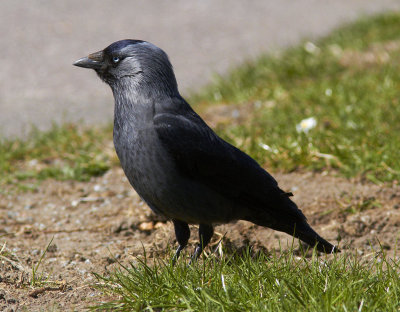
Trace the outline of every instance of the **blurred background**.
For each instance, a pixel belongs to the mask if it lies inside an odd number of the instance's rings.
[[[181,91],[185,96],[192,90],[197,90],[211,80],[214,73],[222,74],[234,65],[265,52],[273,51],[295,43],[305,38],[315,38],[325,34],[341,23],[354,20],[358,17],[387,10],[400,9],[400,0],[338,0],[332,1],[310,0],[293,0],[213,1],[209,0],[195,1],[180,0],[176,1],[93,1],[46,1],[34,0],[30,1],[0,1],[0,27],[2,31],[0,67],[0,137],[22,136],[34,125],[43,130],[49,128],[53,122],[82,122],[90,124],[105,123],[112,120],[113,102],[111,91],[92,73],[71,66],[76,59],[103,48],[114,41],[127,38],[148,40],[164,49],[169,55],[175,70]]]

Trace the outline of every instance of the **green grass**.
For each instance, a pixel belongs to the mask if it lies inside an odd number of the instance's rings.
[[[112,132],[111,127],[82,129],[75,125],[66,124],[59,126],[54,124],[51,130],[44,132],[33,130],[27,139],[0,140],[0,171],[6,174],[0,176],[0,184],[10,183],[19,185],[22,189],[29,188],[29,184],[24,184],[24,181],[34,180],[42,180],[48,178],[54,178],[60,180],[70,180],[87,181],[90,177],[101,175],[109,169],[115,161],[114,150],[111,142]]]
[[[274,55],[261,56],[258,60],[241,65],[225,76],[217,78],[214,83],[189,98],[189,102],[202,112],[212,105],[230,104],[251,106],[244,122],[238,125],[222,124],[215,129],[221,136],[244,150],[266,167],[290,172],[299,169],[322,171],[333,170],[347,177],[360,176],[375,182],[400,180],[400,162],[398,158],[400,147],[398,136],[400,129],[400,13],[392,13],[365,19],[342,28],[315,43],[307,42]],[[49,178],[83,180],[102,174],[118,162],[112,149],[111,127],[85,129],[72,125],[55,126],[48,132],[35,131],[25,140],[0,140],[0,171],[6,174],[0,175],[0,185],[7,183],[17,184],[29,190],[32,184],[23,182]],[[296,126],[304,119],[313,117],[318,125],[306,133],[297,131]]]
[[[188,267],[187,261],[179,261],[175,267],[169,262],[159,260],[149,265],[145,260],[139,260],[127,267],[122,266],[109,276],[97,276],[103,291],[111,295],[118,295],[119,299],[93,307],[93,310],[132,311],[316,311],[396,311],[400,308],[400,291],[399,264],[391,261],[382,252],[367,262],[352,255],[318,257],[314,254],[311,259],[294,256],[292,252],[275,254],[268,256],[262,253],[254,255],[247,251],[242,254],[218,257],[213,255]]]
[[[315,170],[337,169],[346,176],[364,176],[373,181],[385,181],[400,180],[400,162],[398,158],[400,147],[400,104],[400,14],[390,14],[366,19],[340,29],[314,44],[308,42],[283,52],[276,57],[267,55],[233,70],[228,76],[219,78],[202,92],[194,97],[197,103],[204,105],[227,103],[254,103],[253,113],[249,117],[246,123],[238,126],[225,126],[218,132],[230,141],[234,142],[258,160],[269,167],[291,171],[300,168]],[[318,125],[306,134],[295,130],[302,119],[314,117]],[[262,144],[268,145],[267,150],[261,148]]]

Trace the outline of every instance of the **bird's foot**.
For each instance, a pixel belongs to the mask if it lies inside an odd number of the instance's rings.
[[[182,250],[183,250],[184,246],[180,245],[179,245],[175,253],[175,254],[172,259],[172,263],[174,266],[179,257]]]
[[[202,246],[200,245],[202,244],[198,244],[193,255],[192,256],[190,261],[189,264],[190,266],[193,262],[197,261],[197,260],[201,254],[203,250]]]

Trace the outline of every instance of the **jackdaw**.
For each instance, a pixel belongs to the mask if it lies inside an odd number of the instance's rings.
[[[130,183],[139,195],[155,213],[162,215],[173,221],[178,246],[174,259],[178,258],[181,251],[187,244],[190,236],[189,224],[199,224],[199,242],[191,259],[196,259],[213,236],[213,225],[239,220],[246,220],[256,224],[293,235],[311,246],[315,246],[318,251],[329,253],[337,251],[337,248],[318,235],[309,225],[303,213],[290,198],[291,194],[280,189],[276,180],[248,155],[220,138],[202,119],[180,95],[172,66],[166,53],[151,43],[140,40],[122,40],[113,43],[103,50],[77,60],[73,65],[94,69],[99,77],[111,87],[115,101],[113,139],[116,151],[124,171]]]

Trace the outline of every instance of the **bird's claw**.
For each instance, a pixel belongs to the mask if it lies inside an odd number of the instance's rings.
[[[189,263],[190,266],[193,262],[197,261],[197,260],[201,254],[203,250],[202,246],[199,244],[196,248],[194,254],[193,254]]]
[[[172,264],[175,265],[180,255],[180,254],[184,247],[180,245],[179,245],[175,253],[175,254],[172,259]]]

